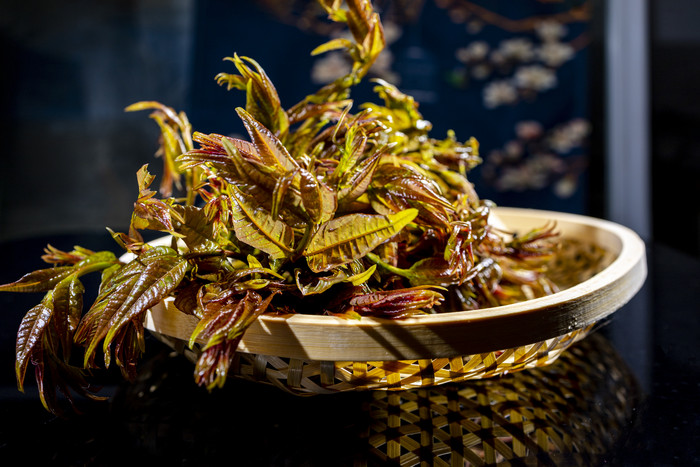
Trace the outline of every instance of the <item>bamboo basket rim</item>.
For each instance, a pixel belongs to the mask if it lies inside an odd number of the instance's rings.
[[[551,339],[588,326],[607,317],[629,301],[641,287],[647,274],[644,242],[634,231],[614,222],[582,215],[533,209],[498,207],[493,210],[509,228],[538,227],[548,221],[555,221],[566,239],[568,233],[585,237],[600,237],[606,244],[601,246],[610,250],[616,257],[607,267],[589,279],[552,295],[507,305],[468,311],[458,311],[394,320],[370,317],[354,320],[330,316],[304,314],[282,315],[262,315],[246,332],[238,348],[239,352],[321,361],[384,361],[450,357],[488,352],[522,346]],[[197,322],[197,318],[183,313],[173,306],[171,297],[147,311],[143,325],[151,331],[187,340]],[[163,244],[170,240],[165,236],[151,244]]]

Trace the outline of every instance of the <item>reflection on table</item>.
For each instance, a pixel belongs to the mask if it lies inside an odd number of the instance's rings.
[[[130,435],[131,442],[153,456],[170,456],[198,464],[202,453],[207,453],[207,461],[234,457],[254,459],[261,465],[492,465],[504,462],[517,465],[596,465],[613,449],[633,415],[633,410],[639,399],[638,387],[632,375],[605,337],[596,332],[572,347],[551,365],[494,378],[406,391],[368,391],[308,397],[292,396],[266,385],[231,379],[224,390],[209,394],[194,387],[185,358],[164,352],[149,361],[136,384],[122,386],[112,401],[112,412]]]
[[[428,462],[434,465],[490,465],[507,461],[523,460],[526,464],[592,465],[612,448],[630,417],[637,394],[634,379],[607,341],[600,335],[594,334],[566,352],[550,366],[516,373],[500,378],[480,380],[464,384],[397,392],[373,392],[367,405],[370,417],[368,439],[370,457],[407,466]]]

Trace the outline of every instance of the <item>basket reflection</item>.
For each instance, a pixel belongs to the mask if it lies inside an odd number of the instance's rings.
[[[237,459],[244,465],[326,466],[389,465],[597,465],[609,459],[618,441],[630,430],[640,394],[633,375],[605,337],[597,331],[568,348],[551,365],[511,373],[498,377],[406,390],[352,391],[306,397],[292,395],[268,384],[254,383],[235,378],[221,390],[208,392],[192,383],[192,366],[177,352],[162,352],[147,363],[135,383],[123,386],[112,402],[114,422],[129,439],[124,444],[160,460],[169,459],[185,465],[205,465]]]
[[[562,354],[558,360],[545,368],[528,370],[497,378],[471,381],[467,383],[396,392],[373,392],[366,406],[370,420],[365,436],[369,447],[367,459],[371,465],[388,464],[405,466],[420,465],[493,465],[497,464],[534,465],[595,465],[613,448],[631,419],[638,393],[634,378],[606,339],[596,332]]]

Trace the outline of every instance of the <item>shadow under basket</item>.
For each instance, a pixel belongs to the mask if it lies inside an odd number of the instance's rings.
[[[584,216],[547,211],[512,208],[497,208],[493,211],[509,230],[521,233],[555,221],[564,246],[551,267],[556,281],[568,288],[551,295],[508,305],[469,311],[459,311],[392,320],[364,317],[358,321],[329,316],[296,314],[287,316],[263,315],[245,332],[229,374],[251,380],[268,383],[295,394],[314,394],[373,389],[403,390],[495,376],[550,364],[572,344],[583,338],[607,317],[630,300],[641,287],[646,277],[645,247],[643,241],[630,229],[611,222]],[[181,313],[169,298],[146,313],[144,325],[153,335],[193,361],[197,359],[197,348],[190,350],[186,344],[198,321],[196,317]]]

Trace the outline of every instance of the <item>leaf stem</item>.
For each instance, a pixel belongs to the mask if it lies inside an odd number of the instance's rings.
[[[295,261],[299,259],[302,255],[314,234],[317,230],[317,226],[309,222],[306,226],[304,233],[299,243],[295,249],[292,255],[292,260]]]
[[[236,252],[229,250],[223,250],[215,252],[190,252],[182,255],[184,259],[188,260],[191,259],[200,258],[217,257],[221,256],[228,257],[232,257],[236,255]]]
[[[371,261],[379,265],[389,271],[400,276],[410,279],[411,272],[409,270],[396,267],[387,263],[382,260],[376,255],[370,252],[365,255]]]

